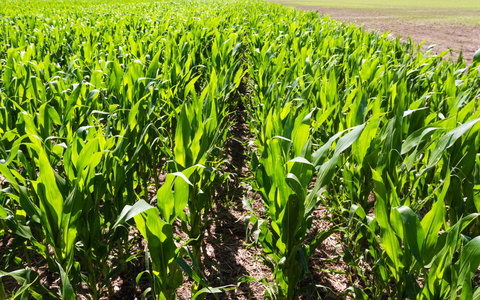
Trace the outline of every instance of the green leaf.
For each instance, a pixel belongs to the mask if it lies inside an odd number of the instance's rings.
[[[480,264],[480,237],[476,237],[470,241],[462,248],[459,261],[458,280],[459,285],[457,287],[457,291],[461,288],[466,285],[471,285],[471,281]]]
[[[422,227],[425,233],[425,237],[423,249],[423,257],[425,258],[424,263],[428,263],[434,255],[434,250],[436,246],[438,239],[438,234],[442,226],[445,221],[446,216],[445,197],[450,185],[450,172],[448,172],[440,194],[436,201],[433,205],[432,209],[427,213],[421,221]]]
[[[445,151],[449,148],[464,134],[478,122],[480,118],[477,118],[459,126],[446,134],[439,140],[436,146],[431,155],[426,168],[423,170],[422,174],[424,173],[436,165],[441,158]]]
[[[26,274],[27,270],[25,269],[19,269],[21,270],[17,270],[9,272],[1,271],[0,269],[0,278],[4,277],[9,276],[13,277],[20,285],[23,285],[26,280]]]
[[[67,274],[60,264],[58,264],[59,269],[62,282],[62,300],[76,300],[76,295],[71,284]]]
[[[403,155],[408,152],[412,149],[416,147],[421,143],[427,140],[436,130],[441,129],[439,128],[432,127],[428,127],[426,128],[422,128],[409,135],[402,145],[401,155],[402,154]]]
[[[480,49],[478,49],[474,55],[473,60],[475,62],[480,62]]]
[[[413,211],[409,207],[405,206],[401,206],[394,209],[400,214],[403,224],[403,228],[404,242],[408,247],[417,261],[423,266],[422,251],[422,247],[424,240],[425,235],[422,227],[419,220]]]
[[[363,131],[366,125],[366,123],[363,124],[350,129],[352,130],[344,136],[339,140],[337,144],[333,155],[327,163],[322,164],[318,172],[317,179],[315,186],[312,192],[308,195],[305,213],[308,215],[315,206],[317,201],[317,197],[321,195],[327,186],[330,182],[334,174],[337,164],[338,159],[341,153],[347,149],[356,141]]]
[[[147,243],[151,259],[152,259],[152,272],[156,282],[156,287],[155,291],[162,297],[170,298],[171,296],[181,283],[177,286],[178,283],[174,274],[175,270],[168,266],[176,259],[177,249],[174,242],[173,231],[171,225],[161,220],[159,216],[159,211],[155,208],[151,209],[147,209],[140,214],[136,214],[134,217],[137,228],[145,239]]]
[[[193,184],[187,179],[186,175],[181,172],[177,172],[175,173],[167,174],[166,178],[164,183],[157,193],[157,205],[163,217],[168,223],[172,224],[176,217],[180,216],[185,208],[188,202],[189,196],[189,186]],[[173,186],[174,192],[172,192],[172,184]]]
[[[113,229],[134,217],[139,214],[140,214],[150,209],[154,209],[154,207],[150,205],[143,200],[138,200],[140,201],[136,202],[133,206],[127,205],[124,207],[113,227]]]
[[[172,185],[175,179],[175,176],[171,174],[167,174],[164,183],[157,192],[157,206],[161,214],[165,221],[171,223],[173,218],[175,206],[175,200],[174,195],[172,192]]]
[[[475,290],[475,291],[473,295],[473,300],[480,300],[480,287],[477,287]]]
[[[7,218],[8,214],[6,210],[4,209],[2,205],[0,205],[0,218],[5,219]]]
[[[62,220],[64,204],[64,199],[58,187],[54,171],[50,164],[45,151],[34,147],[38,155],[39,165],[39,175],[37,183],[35,186],[40,199],[40,206],[42,222],[49,232],[48,233],[52,240],[51,242],[55,245],[62,227]]]
[[[203,288],[198,291],[193,295],[192,300],[196,299],[200,296],[204,295],[205,294],[217,294],[222,293],[233,290],[237,287],[234,285],[224,285],[226,286],[214,287],[207,287]]]

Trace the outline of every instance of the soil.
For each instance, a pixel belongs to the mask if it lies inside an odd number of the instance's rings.
[[[348,23],[355,23],[370,31],[389,32],[391,37],[396,38],[399,34],[404,41],[409,35],[417,45],[424,40],[423,50],[430,45],[436,44],[433,53],[437,54],[450,49],[452,59],[456,60],[462,51],[464,59],[469,63],[472,62],[474,54],[480,47],[480,22],[476,19],[480,15],[480,11],[476,10],[467,10],[453,9],[449,10],[441,9],[430,9],[386,8],[371,9],[363,8],[332,8],[316,6],[303,6],[294,6],[301,9],[318,11],[319,14],[328,15],[335,19]],[[273,2],[284,4],[284,2],[272,1]],[[446,58],[450,57],[448,53]]]

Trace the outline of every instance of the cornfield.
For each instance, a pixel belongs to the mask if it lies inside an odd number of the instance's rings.
[[[453,62],[446,53],[434,54],[433,48],[333,20],[314,12],[306,12],[259,0],[113,1],[36,0],[3,2],[0,14],[0,299],[103,299],[115,297],[114,279],[127,276],[140,261],[143,271],[136,273],[136,284],[144,280],[141,299],[177,299],[179,289],[190,280],[190,298],[234,297],[241,284],[261,283],[264,299],[322,298],[327,294],[317,281],[303,284],[315,272],[343,273],[349,280],[348,288],[335,296],[339,299],[480,299],[478,271],[480,260],[480,113],[477,108],[480,95],[480,51],[468,67],[461,56]],[[232,210],[230,191],[244,193],[244,246],[255,250],[263,265],[271,271],[267,279],[241,276],[220,286],[204,271],[210,260],[204,246],[219,207]],[[228,143],[235,139],[231,130],[240,116],[246,122],[243,144],[249,172],[243,178],[230,161]],[[312,270],[311,266],[323,242],[334,235],[338,238],[338,257],[347,268]],[[319,219],[328,221],[329,228],[318,226]],[[326,212],[320,218],[316,212],[320,207]]]

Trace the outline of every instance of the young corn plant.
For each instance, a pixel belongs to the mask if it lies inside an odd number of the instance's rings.
[[[378,173],[374,171],[375,188],[378,201],[375,211],[376,219],[380,228],[380,243],[384,250],[384,265],[389,268],[397,283],[393,294],[402,298],[419,299],[442,299],[453,298],[469,299],[473,298],[472,279],[480,263],[480,253],[478,249],[478,237],[472,237],[468,234],[467,230],[478,217],[477,213],[470,214],[460,218],[453,226],[449,227],[445,222],[447,211],[445,203],[445,198],[451,184],[449,173],[441,189],[436,194],[436,199],[430,211],[420,220],[416,213],[408,206],[398,205],[400,201],[397,195],[389,193],[385,187]],[[420,287],[415,279],[423,277],[424,286]],[[441,228],[445,229],[442,233]]]
[[[264,263],[273,271],[276,294],[268,296],[283,299],[293,299],[299,295],[298,283],[308,271],[308,260],[315,250],[335,229],[322,232],[316,236],[311,241],[307,241],[307,236],[312,227],[312,212],[320,202],[320,197],[325,191],[336,170],[339,156],[354,143],[363,130],[364,125],[355,128],[338,140],[336,148],[329,160],[325,161],[335,140],[339,138],[344,132],[338,134],[318,150],[313,153],[310,133],[313,113],[303,112],[300,106],[288,114],[284,114],[275,110],[270,111],[261,130],[260,136],[262,148],[259,148],[260,156],[252,155],[251,167],[255,174],[255,190],[261,195],[266,212],[267,220],[254,215],[248,219],[247,226],[251,223],[254,228],[248,231],[253,234],[254,242],[262,246]],[[309,192],[309,187],[316,172],[317,176],[315,187]]]
[[[146,271],[151,273],[153,280],[153,284],[151,288],[154,299],[165,300],[171,300],[176,299],[176,290],[183,284],[183,278],[182,267],[187,267],[185,262],[181,258],[181,249],[176,248],[172,225],[164,221],[160,218],[158,209],[151,206],[141,199],[132,206],[126,205],[113,227],[114,230],[120,226],[133,218],[137,228],[145,239],[147,244],[147,261],[151,259],[151,270],[147,269]]]
[[[226,108],[215,96],[215,92],[217,85],[215,81],[211,81],[205,88],[199,98],[195,94],[195,90],[191,93],[193,101],[184,103],[181,108],[181,112],[177,115],[177,124],[174,141],[173,158],[168,167],[170,172],[164,185],[157,192],[157,202],[164,219],[171,223],[179,216],[182,224],[182,231],[188,234],[189,240],[187,244],[192,247],[193,261],[197,266],[201,266],[201,247],[205,230],[209,226],[208,215],[213,205],[213,186],[224,177],[216,168],[217,164],[215,154],[224,142],[227,131],[225,126]],[[184,177],[182,193],[183,198],[180,206],[175,205],[175,214],[168,213],[173,203],[169,203],[172,199],[172,182],[175,174]],[[177,200],[177,187],[179,183],[178,178],[175,182],[175,196]],[[193,287],[193,292],[200,290],[196,283]],[[186,203],[187,213],[182,212]],[[201,273],[201,269],[196,271]]]
[[[78,284],[80,277],[74,257],[80,227],[78,221],[81,217],[86,198],[93,188],[96,168],[104,154],[100,149],[100,137],[95,138],[96,130],[92,129],[88,142],[84,143],[83,139],[74,136],[74,144],[67,151],[60,145],[51,143],[49,139],[43,139],[43,133],[38,131],[33,119],[25,114],[22,118],[28,140],[18,144],[12,150],[9,160],[0,166],[0,172],[7,178],[11,187],[10,191],[4,191],[6,195],[19,202],[25,210],[25,215],[30,221],[26,223],[29,227],[22,226],[24,235],[28,233],[28,238],[47,261],[51,270],[56,272],[60,275],[63,284],[61,294],[64,299],[75,299],[75,290],[72,284]],[[41,113],[38,120],[40,130],[46,126],[51,128],[52,124],[47,114]],[[59,156],[64,158],[65,178],[54,167],[59,160]],[[25,176],[18,173],[14,167],[18,163],[25,171]],[[30,157],[32,163],[24,164],[26,156]],[[49,247],[53,252],[53,258],[49,252]],[[34,229],[38,224],[41,231]],[[18,152],[20,146],[24,150]],[[94,290],[93,296],[97,295]],[[36,241],[46,241],[41,243]]]

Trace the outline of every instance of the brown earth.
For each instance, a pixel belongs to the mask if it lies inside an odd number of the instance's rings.
[[[457,59],[461,51],[466,62],[472,62],[473,56],[480,47],[480,10],[440,9],[412,8],[380,8],[376,9],[358,8],[331,8],[316,6],[311,6],[291,5],[304,10],[314,10],[323,15],[329,15],[333,18],[348,23],[355,23],[371,31],[390,32],[391,37],[397,37],[399,34],[404,40],[409,36],[418,44],[425,40],[422,50],[430,45],[435,44],[434,53],[440,53],[451,48],[451,54],[453,59]],[[278,3],[285,4],[285,2],[272,1]]]

